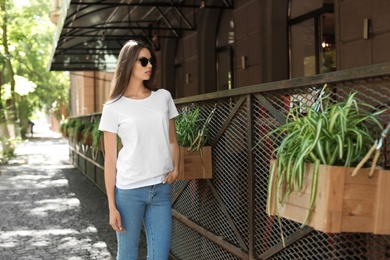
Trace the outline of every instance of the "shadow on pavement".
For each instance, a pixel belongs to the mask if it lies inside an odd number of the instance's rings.
[[[17,157],[9,161],[9,165],[0,165],[0,259],[71,259],[75,260],[88,259],[114,259],[117,251],[116,235],[108,223],[108,209],[106,196],[88,178],[72,165],[69,159],[69,152],[68,141],[53,133],[49,134],[44,133],[26,140],[16,149]],[[143,233],[140,242],[139,259],[146,259],[146,239]]]
[[[18,157],[10,161],[10,165],[0,166],[0,195],[1,199],[0,224],[0,259],[113,259],[116,253],[116,241],[115,234],[108,225],[108,211],[105,195],[96,187],[78,170],[74,168],[69,161],[67,140],[59,138],[33,138],[19,147],[17,151]]]

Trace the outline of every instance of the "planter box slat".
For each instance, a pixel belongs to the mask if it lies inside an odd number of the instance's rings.
[[[374,205],[372,202],[365,200],[344,200],[343,209],[343,215],[347,216],[347,212],[348,213],[352,215],[367,216],[371,216],[373,211],[375,210]]]
[[[390,221],[388,221],[390,214],[390,189],[387,188],[390,184],[390,171],[380,170],[375,170],[372,178],[368,177],[369,169],[361,169],[357,175],[353,177],[350,174],[354,168],[335,166],[320,165],[317,192],[315,205],[310,219],[307,225],[312,227],[317,230],[328,233],[353,232],[358,232],[380,234],[390,234]],[[303,224],[309,209],[313,164],[305,164],[305,170],[306,178],[304,182],[302,191],[299,192],[293,191],[282,207],[279,203],[279,212],[280,216]],[[276,203],[274,196],[271,199],[271,214],[277,216]],[[276,191],[275,186],[273,188],[273,195]]]
[[[288,205],[293,205],[297,207],[303,208],[307,208],[307,204],[308,206],[310,202],[310,194],[304,194],[306,193],[299,194],[295,192],[293,194],[292,192],[288,198],[287,197],[286,203],[290,204]]]
[[[186,147],[180,147],[180,162],[179,175],[177,179],[178,180],[204,179],[212,178],[212,146],[206,146],[202,148],[201,147],[201,151],[188,152]]]
[[[343,216],[341,228],[342,232],[350,232],[367,233],[371,233],[367,230],[373,230],[373,225],[372,216],[365,216],[367,217],[361,216]]]
[[[375,222],[374,227],[374,233],[379,234],[390,234],[390,223],[389,219],[390,213],[390,206],[389,208],[390,200],[390,191],[389,187],[390,183],[390,171],[379,170],[380,174],[380,181],[381,185],[379,185],[377,195],[376,201],[377,201],[376,205],[377,207],[375,213],[377,217],[378,221]]]

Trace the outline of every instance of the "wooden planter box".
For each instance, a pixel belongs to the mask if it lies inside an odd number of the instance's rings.
[[[91,146],[92,144],[92,134],[90,133],[89,132],[85,138],[83,138],[83,144],[87,146]]]
[[[350,174],[354,168],[335,166],[320,165],[318,179],[317,196],[313,212],[307,224],[317,230],[328,233],[352,232],[356,232],[380,234],[390,234],[390,223],[389,219],[390,215],[390,171],[380,170],[375,170],[372,178],[368,177],[369,169],[361,169],[356,176],[352,177]],[[314,164],[305,164],[305,171],[306,177],[304,182],[303,189],[299,192],[292,192],[283,207],[279,206],[279,210],[280,216],[301,223],[303,223],[308,212],[313,171]],[[274,195],[271,199],[271,211],[272,215],[277,215],[275,200]]]
[[[83,135],[82,131],[77,131],[76,134],[76,142],[80,143],[81,142],[83,141]]]
[[[201,153],[200,151],[188,152],[186,147],[180,147],[180,164],[178,180],[204,179],[212,178],[212,150],[211,146],[206,146],[201,149]]]

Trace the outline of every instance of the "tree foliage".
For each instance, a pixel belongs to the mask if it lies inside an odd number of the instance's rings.
[[[52,72],[47,70],[50,58],[56,25],[51,22],[49,17],[51,1],[43,0],[0,0],[6,3],[6,9],[5,14],[1,14],[7,16],[7,31],[8,47],[10,54],[10,58],[15,75],[21,76],[36,84],[36,89],[24,96],[20,96],[17,101],[16,100],[21,124],[30,116],[32,112],[38,109],[45,109],[47,112],[52,111],[59,117],[61,108],[67,108],[68,101],[69,81],[69,75],[65,72]],[[3,84],[9,83],[10,79],[7,70],[1,69]],[[0,48],[0,66],[4,68],[4,50]],[[4,33],[1,29],[0,33]]]

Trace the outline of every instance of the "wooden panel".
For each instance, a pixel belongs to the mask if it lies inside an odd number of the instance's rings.
[[[373,218],[371,217],[367,217],[355,215],[356,216],[343,216],[343,219],[341,229],[339,232],[359,232],[368,233],[373,231]]]
[[[373,229],[374,229],[374,234],[390,234],[390,223],[389,219],[390,215],[390,206],[389,208],[390,200],[390,188],[389,190],[390,182],[390,172],[386,171],[380,170],[380,175],[374,172],[374,176],[379,175],[379,181],[378,190],[376,200],[377,200],[375,213],[376,217]]]
[[[212,178],[212,150],[211,146],[207,146],[198,151],[192,152],[188,152],[188,148],[184,147],[180,147],[180,160],[179,173],[178,180],[203,179]]]
[[[342,209],[344,192],[345,168],[343,167],[333,167],[322,165],[320,165],[318,183],[317,194],[317,198],[320,203],[316,203],[315,209],[318,214],[316,215],[317,217],[314,221],[314,226],[317,226],[319,230],[329,232],[338,232],[341,227]]]
[[[375,208],[375,204],[372,202],[376,200],[364,200],[358,199],[354,200],[352,199],[350,200],[344,200],[343,207],[343,215],[348,216],[348,215],[355,216],[353,215],[368,216],[373,216]]]
[[[290,220],[297,221],[295,222],[303,223],[304,218],[305,219],[308,212],[308,208],[304,208],[288,204],[285,204],[283,207],[279,208],[279,212],[281,216]],[[275,208],[275,213],[277,212]],[[312,220],[314,219],[313,217]]]
[[[310,202],[310,194],[303,193],[297,192],[292,192],[288,198],[287,198],[285,203],[299,207],[304,208],[309,208]]]

